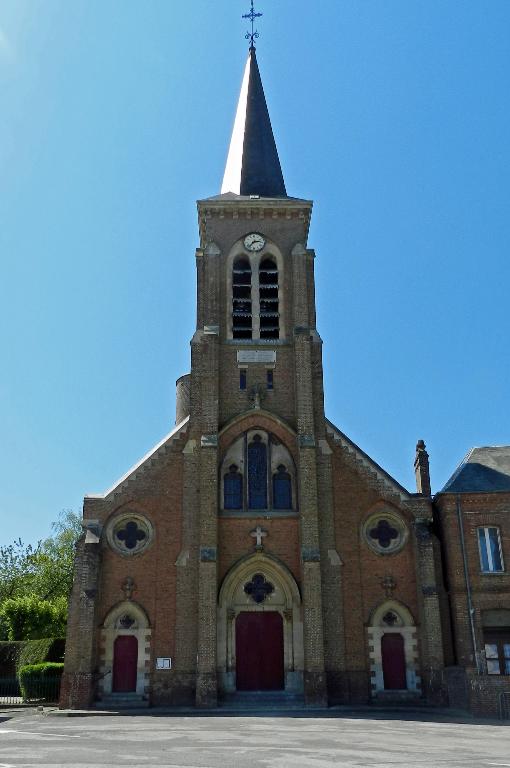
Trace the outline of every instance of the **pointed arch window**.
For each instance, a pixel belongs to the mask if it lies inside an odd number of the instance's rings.
[[[246,339],[252,339],[252,272],[250,261],[245,258],[239,258],[234,261],[232,277],[232,332],[233,338]]]
[[[260,339],[278,339],[280,331],[279,314],[279,296],[278,269],[275,261],[271,258],[266,258],[261,261],[259,268],[259,290],[260,324]]]
[[[275,509],[292,509],[292,483],[290,474],[286,471],[286,467],[281,464],[277,467],[277,471],[273,476],[273,505]]]
[[[250,509],[267,509],[267,447],[260,435],[255,435],[252,442],[248,446],[248,500]]]
[[[219,508],[234,517],[237,510],[243,515],[267,515],[273,513],[283,516],[296,514],[297,501],[295,465],[288,449],[276,436],[261,429],[250,429],[239,436],[226,450],[220,466],[220,493]]]
[[[232,464],[229,469],[229,473],[224,475],[224,508],[233,510],[238,509],[242,509],[243,505],[243,479],[236,464]]]

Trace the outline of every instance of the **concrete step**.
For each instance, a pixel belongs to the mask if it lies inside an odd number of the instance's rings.
[[[118,694],[111,694],[104,697],[101,701],[97,701],[94,705],[95,709],[110,709],[114,710],[123,709],[137,709],[149,707],[149,702],[141,695],[132,693]]]
[[[303,694],[289,693],[282,691],[240,691],[234,693],[224,694],[219,703],[220,707],[239,710],[244,709],[248,710],[297,709],[302,709],[304,706]]]
[[[391,707],[396,706],[403,707],[407,706],[411,708],[432,707],[422,697],[420,693],[416,692],[402,691],[381,691],[372,698],[371,706],[380,707]]]

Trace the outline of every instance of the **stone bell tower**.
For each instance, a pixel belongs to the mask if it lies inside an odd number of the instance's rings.
[[[321,340],[316,329],[314,286],[314,253],[307,244],[312,202],[287,195],[253,44],[246,64],[221,194],[198,202],[200,246],[197,250],[197,327],[191,343],[192,355],[190,394],[189,453],[185,453],[184,510],[196,508],[197,574],[197,706],[213,706],[217,699],[217,671],[221,630],[217,617],[217,596],[226,567],[221,565],[222,552],[231,551],[236,535],[235,524],[255,525],[262,521],[267,533],[264,546],[268,556],[277,559],[275,529],[287,525],[286,538],[295,538],[296,562],[293,575],[302,597],[298,621],[301,627],[301,686],[307,703],[326,704],[327,672],[333,675],[338,662],[325,646],[324,629],[334,638],[341,613],[335,570],[329,567],[328,551],[334,551],[331,487],[331,467],[324,414]],[[284,437],[293,460],[292,503],[278,500],[280,478],[291,477],[284,463],[268,468],[267,492],[250,477],[250,439],[265,441],[256,429]],[[231,464],[225,457],[233,437],[244,434],[248,447]],[[248,557],[255,543],[246,534],[238,555]],[[267,450],[277,455],[280,438],[270,437]],[[239,486],[239,503],[228,495]],[[191,550],[194,532],[187,530]],[[224,675],[230,680],[227,660]],[[292,509],[277,509],[283,503]]]

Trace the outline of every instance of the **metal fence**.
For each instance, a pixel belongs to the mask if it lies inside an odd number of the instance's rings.
[[[38,680],[30,680],[29,688],[26,692],[21,689],[18,678],[14,677],[4,678],[0,678],[0,708],[7,706],[21,706],[42,704],[49,703],[58,703],[60,690],[61,676],[44,678]]]
[[[505,692],[501,692],[499,696],[499,718],[502,720],[510,720],[510,690]]]

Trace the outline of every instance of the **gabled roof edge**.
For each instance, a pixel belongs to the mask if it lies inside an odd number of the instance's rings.
[[[188,415],[181,423],[175,426],[173,430],[169,433],[155,446],[151,449],[132,467],[106,491],[102,494],[86,494],[84,499],[105,499],[125,482],[138,470],[142,467],[142,465],[158,452],[162,447],[183,430],[184,426],[188,423],[190,416]]]
[[[451,476],[445,484],[442,489],[435,494],[435,496],[448,492],[448,487],[452,485],[461,473],[465,466],[468,462],[470,457],[475,449],[473,446],[464,457]]]
[[[382,480],[391,485],[394,491],[407,500],[414,498],[414,494],[411,493],[405,488],[394,478],[340,430],[326,417],[326,424],[333,433],[335,433],[339,440],[345,444],[347,448],[355,452],[362,461],[370,466]]]

